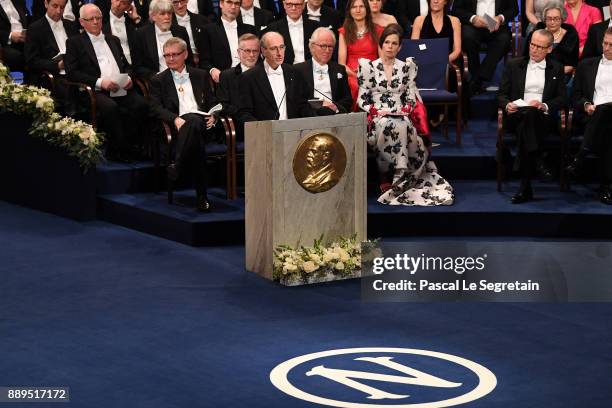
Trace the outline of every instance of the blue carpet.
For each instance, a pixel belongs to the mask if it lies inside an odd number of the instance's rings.
[[[269,371],[282,361],[302,354],[344,347],[397,347],[418,348],[455,354],[481,363],[497,374],[498,386],[491,394],[465,407],[609,407],[612,394],[608,379],[612,364],[611,304],[485,304],[475,303],[379,304],[361,303],[359,282],[350,281],[296,288],[283,288],[244,271],[244,248],[240,247],[193,248],[101,222],[78,223],[0,202],[0,334],[0,385],[70,386],[73,407],[161,407],[315,407],[277,391],[268,380]],[[355,391],[337,391],[341,397],[356,398]],[[7,407],[20,407],[24,404],[1,404]]]

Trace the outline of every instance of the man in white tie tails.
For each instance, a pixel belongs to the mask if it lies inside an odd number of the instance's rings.
[[[314,32],[309,41],[309,47],[312,55],[312,59],[299,64],[295,64],[294,68],[301,73],[305,80],[305,85],[310,98],[322,100],[322,107],[316,110],[318,116],[350,112],[352,104],[352,98],[345,67],[331,60],[336,43],[336,39],[333,31],[325,27],[319,27]]]
[[[283,5],[287,16],[272,23],[267,27],[267,31],[280,33],[283,37],[286,48],[284,62],[288,64],[300,63],[311,58],[310,51],[308,47],[308,41],[315,29],[321,25],[317,22],[309,19],[302,16],[305,5],[304,0],[284,0]]]
[[[308,103],[308,96],[302,76],[290,65],[284,63],[285,46],[283,36],[275,32],[268,32],[261,38],[261,49],[264,59],[264,63],[256,66],[243,73],[240,83],[240,91],[241,99],[240,113],[246,121],[267,120],[280,120],[304,117],[316,115]]]
[[[534,199],[531,183],[532,172],[534,165],[543,179],[549,179],[553,176],[543,160],[541,146],[543,138],[556,130],[557,112],[567,105],[567,93],[564,80],[564,67],[554,60],[546,60],[546,56],[552,51],[553,38],[551,33],[543,28],[534,32],[529,47],[529,57],[519,57],[508,62],[505,67],[498,94],[498,106],[505,111],[504,127],[516,135],[518,144],[518,154],[515,166],[521,175],[521,185],[519,191],[512,198],[511,203],[518,204]]]
[[[96,112],[100,128],[109,134],[110,145],[107,151],[109,158],[127,162],[131,160],[131,153],[128,140],[134,141],[144,127],[144,121],[148,114],[148,107],[143,97],[135,92],[132,88],[133,83],[129,76],[121,75],[130,73],[131,69],[123,53],[119,39],[113,36],[106,36],[101,32],[102,26],[102,15],[100,9],[92,4],[86,4],[80,8],[80,22],[85,31],[68,39],[66,45],[65,67],[68,79],[72,81],[84,83],[95,89]],[[122,120],[122,116],[129,116],[129,120]]]
[[[142,26],[147,21],[143,21],[141,17],[134,13],[130,14],[128,10],[132,9],[133,5],[131,0],[111,0],[111,7],[107,15],[103,15],[104,21],[102,31],[107,35],[113,35],[119,38],[123,52],[128,62],[132,65],[132,50],[134,47],[136,29]]]
[[[189,11],[187,5],[187,0],[172,0],[174,11],[173,23],[175,22],[186,29],[189,37],[189,45],[192,51],[194,59],[194,66],[199,67],[200,65],[200,55],[203,49],[204,33],[204,28],[208,23],[207,17]]]
[[[209,75],[206,71],[186,65],[188,44],[180,38],[171,38],[163,46],[164,57],[168,68],[154,77],[151,81],[151,109],[154,117],[167,123],[171,126],[173,135],[176,139],[175,154],[174,162],[169,165],[167,169],[168,182],[171,188],[180,175],[186,171],[190,171],[193,175],[197,197],[196,209],[201,212],[210,212],[210,204],[207,196],[206,183],[206,142],[209,133],[216,123],[216,114],[205,116],[193,111],[207,112],[217,103],[209,81]]]

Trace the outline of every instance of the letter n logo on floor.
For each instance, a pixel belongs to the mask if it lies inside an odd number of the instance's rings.
[[[336,407],[359,408],[393,407],[398,408],[438,408],[454,406],[476,400],[490,393],[496,386],[497,380],[494,374],[484,366],[464,358],[449,354],[426,350],[399,348],[372,347],[331,350],[309,354],[293,358],[278,365],[270,372],[270,379],[274,386],[292,397],[319,404]]]

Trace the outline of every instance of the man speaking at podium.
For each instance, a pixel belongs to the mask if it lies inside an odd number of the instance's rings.
[[[281,120],[304,117],[315,116],[315,113],[308,103],[309,96],[306,92],[301,75],[290,64],[284,64],[285,44],[281,34],[274,32],[268,32],[261,37],[261,47],[264,63],[253,68],[242,74],[243,78],[240,82],[240,92],[242,99],[240,111],[246,121]]]
[[[320,116],[338,113],[349,113],[353,103],[345,67],[331,60],[336,41],[333,31],[324,27],[319,27],[313,33],[309,41],[309,47],[313,58],[293,66],[304,78],[308,96],[312,98],[322,100],[322,106],[315,111]]]

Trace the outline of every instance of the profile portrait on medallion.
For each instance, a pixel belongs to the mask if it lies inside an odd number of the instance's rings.
[[[318,133],[303,140],[296,150],[293,160],[293,167],[294,175],[298,184],[306,190],[312,193],[319,193],[327,191],[334,187],[339,181],[344,174],[347,160],[346,156],[346,152],[343,145],[339,139],[333,135],[328,133]]]

